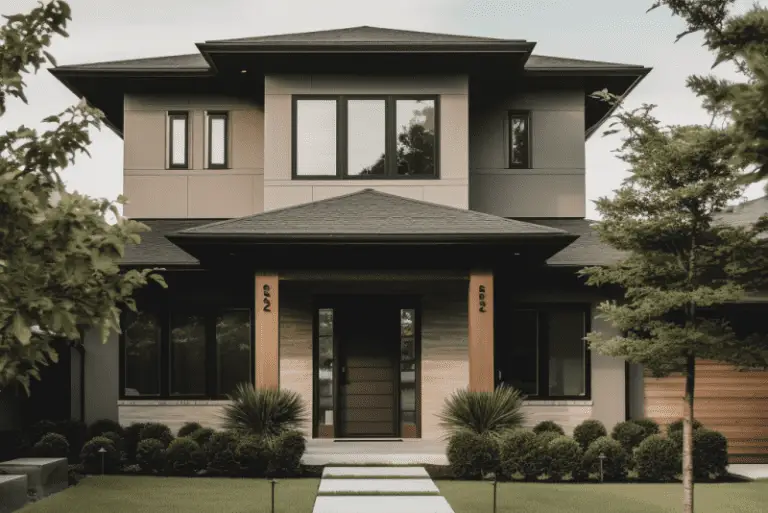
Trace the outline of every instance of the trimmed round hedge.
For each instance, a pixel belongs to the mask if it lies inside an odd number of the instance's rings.
[[[631,421],[626,421],[615,424],[610,437],[619,442],[628,455],[631,455],[635,447],[637,447],[646,437],[646,430],[639,425]]]
[[[195,441],[200,447],[204,446],[215,432],[213,429],[209,428],[201,427],[186,436]]]
[[[667,434],[671,436],[672,434],[677,432],[682,433],[683,429],[683,418],[678,420],[671,423],[667,426]],[[693,427],[694,431],[699,429],[704,428],[704,425],[700,422],[694,418],[693,423]]]
[[[484,473],[495,472],[499,465],[499,444],[492,436],[478,434],[466,431],[462,431],[452,435],[449,441],[447,453],[449,464],[454,476],[461,479],[481,479]]]
[[[656,435],[661,434],[661,430],[660,426],[657,422],[652,419],[646,418],[641,419],[634,419],[631,421],[639,426],[644,429],[646,438],[652,435]]]
[[[174,440],[169,444],[165,454],[166,458],[166,469],[171,475],[192,476],[205,467],[205,456],[199,445],[195,441],[188,437],[182,437]]]
[[[600,475],[600,455],[604,453],[605,457],[603,461],[603,476],[605,481],[621,481],[627,478],[627,474],[628,456],[621,444],[617,441],[609,437],[601,437],[592,443],[584,454],[583,462],[584,468],[588,473]]]
[[[271,451],[268,443],[262,437],[256,436],[245,436],[239,440],[235,450],[235,457],[240,466],[246,474],[253,476],[261,476],[265,474],[271,458]]]
[[[120,453],[122,453],[124,444],[123,439],[119,433],[109,431],[111,432],[106,432],[101,435],[102,437],[110,439],[113,443],[116,449]]]
[[[665,482],[672,481],[682,471],[680,452],[675,443],[671,440],[656,434],[648,437],[634,450],[635,467],[640,480],[655,482]]]
[[[503,436],[500,441],[500,472],[503,477],[510,479],[518,475],[527,480],[536,480],[543,471],[542,452],[539,438],[532,431],[522,430],[515,430]]]
[[[715,479],[727,476],[728,456],[727,439],[722,433],[704,428],[700,428],[695,431],[693,436],[694,448],[694,474],[697,479]]]
[[[548,474],[551,480],[558,481],[562,480],[564,477],[577,475],[582,465],[583,452],[581,447],[578,442],[571,438],[566,436],[560,436],[550,441],[546,449],[547,457],[545,473]]]
[[[298,472],[301,460],[306,448],[306,441],[301,432],[293,430],[282,433],[271,441],[271,457],[268,468],[268,474],[276,476],[288,476],[293,475]]]
[[[103,454],[104,473],[112,473],[118,470],[120,465],[120,454],[115,447],[113,441],[105,437],[97,436],[85,443],[81,451],[80,456],[81,462],[85,473],[94,474],[100,474],[102,470],[102,456]],[[102,447],[106,451],[103,453],[98,452]]]
[[[101,419],[92,423],[87,429],[86,438],[89,440],[97,436],[101,436],[105,433],[110,432],[116,433],[122,437],[124,433],[122,426],[116,421],[109,419]]]
[[[136,461],[140,468],[144,472],[162,472],[166,464],[166,449],[165,445],[162,441],[155,439],[146,439],[139,442],[136,449]]]
[[[44,435],[40,439],[33,447],[31,452],[34,457],[49,458],[66,458],[69,453],[69,444],[65,436],[58,433],[51,432]]]
[[[187,422],[178,430],[177,435],[179,437],[184,437],[190,435],[199,429],[203,427],[202,425],[196,422]]]
[[[573,434],[573,438],[581,446],[582,450],[586,450],[592,442],[602,437],[607,436],[607,431],[603,423],[598,420],[589,419],[584,421],[575,428]]]
[[[146,426],[146,423],[132,423],[124,429],[123,448],[125,452],[127,461],[130,463],[136,462],[137,446],[141,440],[140,435],[141,430]]]
[[[552,421],[542,421],[533,428],[533,432],[536,434],[540,434],[546,432],[554,432],[560,435],[565,435],[564,429],[556,423]]]
[[[241,469],[236,457],[236,449],[240,439],[236,433],[228,431],[214,433],[210,438],[203,448],[206,455],[207,465],[208,472],[213,475],[234,475]]]
[[[151,439],[156,439],[161,441],[167,446],[173,439],[173,435],[169,427],[161,423],[146,423],[140,431],[140,440]]]

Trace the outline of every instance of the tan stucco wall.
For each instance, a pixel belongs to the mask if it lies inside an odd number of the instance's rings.
[[[353,76],[272,75],[265,78],[265,145],[264,208],[270,210],[355,192],[364,188],[372,188],[385,192],[460,208],[468,208],[468,126],[469,122],[468,103],[468,80],[466,76],[382,77],[369,78]],[[410,180],[406,182],[394,180],[291,180],[292,158],[291,154],[292,136],[291,124],[292,98],[293,94],[439,94],[440,108],[440,178],[436,180]]]
[[[584,92],[580,90],[557,89],[513,92],[508,94],[490,93],[473,89],[469,122],[470,208],[505,217],[583,217],[585,213],[585,183]],[[508,169],[508,131],[507,114],[509,110],[531,110],[531,169]]]
[[[137,218],[224,218],[248,215],[263,211],[264,125],[264,109],[251,100],[232,97],[210,96],[126,95],[124,103],[124,194],[129,201],[124,210],[125,216]],[[230,169],[205,169],[205,114],[207,110],[228,111],[230,115]],[[190,169],[167,169],[167,114],[169,110],[190,111]]]

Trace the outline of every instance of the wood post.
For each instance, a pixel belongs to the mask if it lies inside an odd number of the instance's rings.
[[[255,279],[255,323],[254,327],[255,345],[255,388],[278,388],[279,384],[279,282],[277,274],[257,275]]]
[[[468,317],[469,371],[469,389],[473,391],[493,391],[495,386],[494,373],[494,290],[493,275],[492,271],[473,270],[470,274],[468,304],[469,308]]]

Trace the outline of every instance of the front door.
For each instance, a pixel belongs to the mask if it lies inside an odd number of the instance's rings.
[[[394,302],[383,299],[359,297],[337,310],[336,328],[338,332],[338,374],[337,437],[398,437],[400,337],[400,309]]]

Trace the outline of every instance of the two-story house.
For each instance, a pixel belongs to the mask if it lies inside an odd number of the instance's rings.
[[[177,427],[188,419],[215,426],[220,404],[239,381],[294,390],[304,398],[311,414],[310,435],[317,438],[440,438],[437,412],[455,389],[489,390],[503,382],[525,392],[530,423],[549,418],[569,428],[590,417],[611,426],[631,415],[631,394],[642,394],[641,374],[622,360],[589,353],[582,337],[598,323],[595,306],[608,292],[584,286],[575,273],[581,266],[614,262],[618,255],[599,243],[585,219],[585,142],[612,112],[610,106],[588,96],[601,88],[625,96],[650,71],[646,67],[535,55],[533,42],[359,27],[348,29],[204,42],[195,54],[57,67],[51,72],[75,93],[104,111],[109,127],[124,139],[124,215],[143,221],[153,229],[126,255],[123,266],[162,267],[170,288],[148,287],[137,298],[140,314],[125,314],[122,335],[101,346],[96,335],[86,337],[84,358],[76,363],[84,376],[81,400],[87,420],[108,417],[125,422],[155,420]]]

